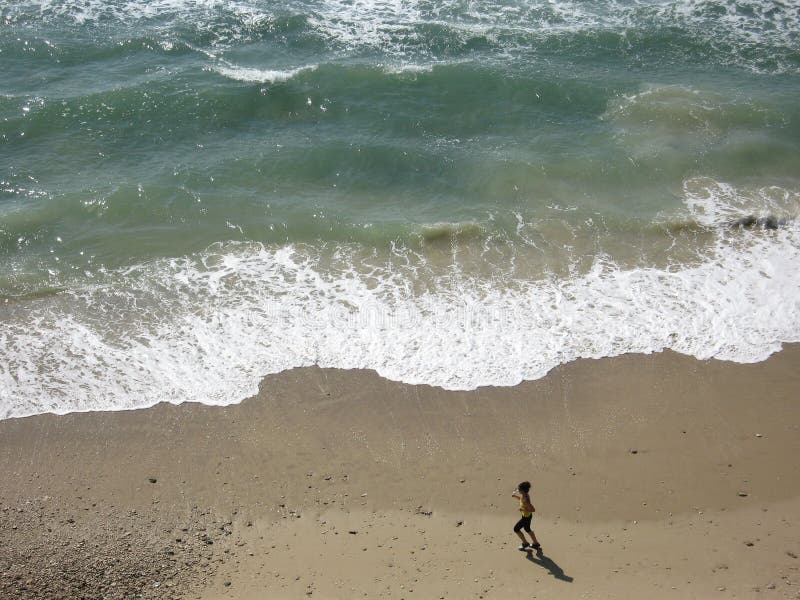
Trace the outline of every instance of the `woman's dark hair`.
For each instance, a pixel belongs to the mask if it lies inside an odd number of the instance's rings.
[[[524,481],[517,485],[518,490],[523,493],[527,494],[529,491],[531,487],[531,483],[528,481]]]

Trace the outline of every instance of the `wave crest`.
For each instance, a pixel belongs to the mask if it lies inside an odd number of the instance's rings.
[[[310,65],[299,67],[292,69],[276,70],[262,69],[238,66],[228,63],[212,66],[211,69],[223,76],[235,80],[244,82],[267,83],[278,83],[287,81],[295,77],[301,73],[313,71],[317,68],[317,65]]]

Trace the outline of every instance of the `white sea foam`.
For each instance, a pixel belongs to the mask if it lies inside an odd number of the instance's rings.
[[[685,202],[695,220],[708,227],[730,226],[747,217],[753,216],[757,218],[774,217],[782,221],[795,221],[800,219],[800,194],[777,186],[770,186],[757,189],[748,194],[743,194],[732,185],[703,178],[696,178],[685,182],[684,187]]]
[[[14,3],[5,12],[11,22],[26,15],[80,23],[113,22],[137,26],[146,20],[154,20],[160,33],[164,31],[163,18],[172,16],[175,24],[197,23],[202,30],[215,35],[214,44],[224,46],[250,40],[254,31],[257,37],[260,26],[286,15],[303,15],[313,30],[336,47],[349,52],[378,51],[390,59],[426,55],[424,27],[441,26],[464,38],[483,36],[490,40],[503,40],[504,50],[524,51],[532,43],[526,36],[540,37],[564,32],[611,31],[626,35],[628,31],[642,29],[665,30],[679,28],[706,44],[719,60],[758,71],[797,72],[796,60],[783,54],[795,54],[800,30],[800,3],[762,0],[727,0],[682,2],[657,0],[640,0],[634,3],[611,0],[588,3],[581,0],[533,0],[511,3],[483,0],[466,3],[432,3],[425,0],[325,0],[318,2],[296,0],[278,4],[261,0],[121,0],[112,2],[97,0],[25,0]]]
[[[324,259],[311,248],[230,244],[208,249],[202,256],[153,263],[106,273],[104,284],[53,298],[0,304],[3,325],[0,329],[0,418],[36,413],[137,408],[161,401],[229,404],[254,393],[262,375],[304,365],[373,369],[389,379],[465,390],[484,385],[507,385],[544,376],[553,367],[580,357],[596,358],[630,352],[647,353],[669,348],[691,356],[749,362],[762,360],[786,343],[800,340],[800,224],[791,218],[777,230],[729,228],[730,219],[756,210],[760,198],[796,218],[800,199],[797,193],[771,188],[749,193],[710,180],[696,179],[685,182],[687,215],[708,227],[717,238],[704,261],[689,267],[623,269],[601,256],[590,271],[577,277],[528,280],[469,277],[451,269],[420,291],[416,284],[422,276],[408,259],[368,266],[353,249],[343,248]]]
[[[312,65],[304,66],[292,69],[278,70],[260,69],[237,66],[229,63],[222,63],[211,67],[214,71],[228,78],[245,82],[268,83],[276,83],[288,81],[297,75],[303,72],[316,70],[317,65]]]
[[[218,59],[216,63],[208,68],[223,76],[237,81],[259,83],[278,83],[288,81],[302,73],[314,71],[320,66],[316,64],[287,69],[263,69],[239,66],[223,60]],[[381,70],[388,75],[397,75],[425,73],[432,72],[436,67],[449,66],[466,62],[467,61],[432,61],[424,63],[403,62],[380,65]]]
[[[453,63],[439,62],[432,62],[424,64],[419,64],[404,62],[386,65],[382,68],[387,74],[396,75],[408,73],[414,74],[432,72],[435,67]]]

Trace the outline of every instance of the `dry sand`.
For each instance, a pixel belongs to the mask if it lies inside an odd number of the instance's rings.
[[[513,387],[460,392],[389,382],[370,372],[306,368],[266,377],[257,396],[234,406],[166,405],[130,412],[45,415],[0,422],[0,598],[68,597],[311,598],[800,598],[800,347],[792,346],[762,363],[751,365],[699,361],[670,353],[580,361],[558,368],[543,379]],[[533,481],[534,526],[544,553],[521,553],[512,531],[518,505],[509,493],[524,478]]]

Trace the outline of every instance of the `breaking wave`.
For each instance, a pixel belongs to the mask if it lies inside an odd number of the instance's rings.
[[[749,194],[709,179],[692,179],[683,185],[687,217],[712,231],[715,241],[699,263],[689,266],[623,268],[600,254],[587,272],[570,277],[481,277],[464,274],[453,261],[445,268],[430,263],[423,255],[399,247],[386,259],[357,247],[271,246],[249,243],[217,244],[199,255],[104,272],[95,284],[33,300],[0,303],[4,326],[0,332],[4,360],[0,365],[0,416],[11,417],[43,412],[131,409],[163,402],[234,403],[255,392],[263,375],[302,366],[373,369],[389,379],[464,390],[487,385],[510,385],[544,376],[552,367],[580,358],[656,352],[667,348],[702,359],[713,358],[743,362],[761,361],[786,343],[800,341],[800,226],[789,218],[778,228],[729,228],[731,220],[759,213],[797,215],[798,195],[775,188]],[[436,235],[468,235],[475,226],[468,223],[433,225]]]

